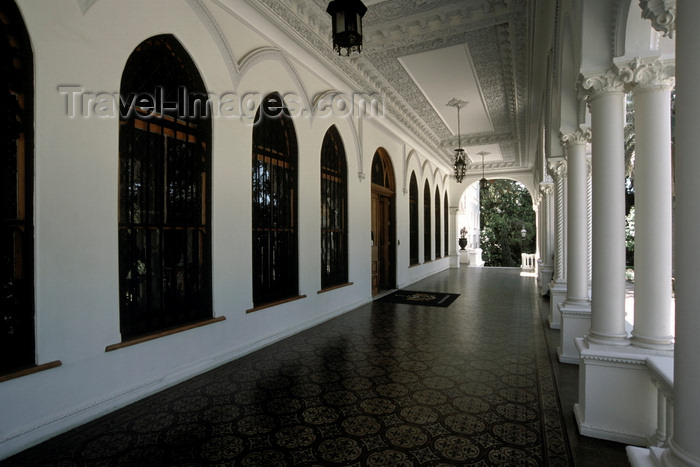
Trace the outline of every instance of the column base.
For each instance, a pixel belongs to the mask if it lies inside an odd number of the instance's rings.
[[[538,268],[538,276],[539,290],[540,296],[544,296],[548,294],[553,272],[553,267],[541,261]]]
[[[656,447],[644,448],[632,446],[627,446],[626,448],[628,459],[632,467],[691,467],[700,465],[700,459],[692,458],[686,453],[678,453],[674,447],[668,448],[662,448]]]
[[[590,302],[586,300],[579,301],[575,301],[567,299],[559,307],[561,318],[560,344],[557,350],[558,358],[561,363],[575,364],[579,365],[579,352],[576,346],[575,339],[583,337],[590,332],[591,314]]]
[[[460,254],[458,250],[457,254],[452,254],[449,256],[450,260],[450,268],[460,268]]]
[[[649,448],[644,448],[632,446],[627,446],[626,449],[628,459],[632,467],[662,467],[661,457],[665,449],[657,448],[653,447]]]
[[[576,338],[576,346],[580,354],[579,373],[579,399],[574,408],[577,424],[581,435],[641,446],[647,445],[649,436],[655,433],[657,421],[657,388],[652,382],[646,359],[651,355],[672,358],[669,354],[628,347],[604,346],[591,343],[585,338]]]
[[[561,316],[559,306],[566,298],[567,286],[565,281],[553,281],[550,284],[549,288],[550,296],[550,311],[548,319],[550,329],[561,329]]]
[[[634,335],[633,331],[631,342],[631,344],[637,347],[653,350],[666,351],[672,351],[674,348],[673,337],[669,336],[665,338],[651,338],[640,336]]]

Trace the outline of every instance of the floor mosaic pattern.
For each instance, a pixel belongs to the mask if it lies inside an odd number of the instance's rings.
[[[143,400],[58,437],[7,460],[3,465],[232,465],[253,466],[292,465],[433,466],[450,465],[565,466],[573,464],[532,278],[521,278],[517,269],[461,269],[458,273],[447,271],[414,285],[416,290],[457,291],[462,295],[448,308],[439,308],[375,302]]]

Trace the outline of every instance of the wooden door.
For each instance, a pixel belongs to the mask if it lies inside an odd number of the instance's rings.
[[[377,191],[373,191],[372,196],[372,220],[371,224],[372,256],[372,291],[373,295],[377,294],[383,289],[390,289],[394,287],[393,261],[392,249],[393,245],[392,224],[392,197]]]
[[[380,212],[379,203],[379,197],[378,193],[374,192],[372,193],[371,206],[371,273],[372,295],[376,295],[380,292],[379,285],[379,253],[378,230],[379,223],[378,214]]]

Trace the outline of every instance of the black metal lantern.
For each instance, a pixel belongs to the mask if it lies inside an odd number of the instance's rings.
[[[480,189],[483,190],[487,190],[489,186],[488,180],[485,178],[484,173],[484,156],[489,154],[489,152],[483,151],[480,152],[476,154],[483,156],[482,157],[482,177],[480,180]]]
[[[367,10],[364,4],[359,0],[334,0],[329,3],[326,11],[332,18],[333,49],[340,55],[349,56],[352,51],[356,51],[360,54],[362,47],[362,18]]]
[[[466,154],[463,148],[459,148],[454,150],[455,151],[454,170],[456,181],[459,183],[461,183],[466,173],[467,164],[466,161]]]
[[[458,183],[461,183],[466,173],[467,163],[466,161],[467,157],[466,153],[461,146],[460,110],[469,103],[467,101],[456,99],[458,98],[453,98],[445,105],[457,108],[457,125],[458,147],[454,150],[455,154],[453,163],[455,178]]]

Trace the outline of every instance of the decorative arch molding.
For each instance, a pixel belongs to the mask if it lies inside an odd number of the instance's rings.
[[[342,118],[338,121],[345,121],[355,144],[355,155],[357,162],[357,171],[358,179],[361,181],[367,176],[363,170],[363,160],[361,147],[360,134],[353,118],[349,115]],[[314,95],[310,102],[310,118],[314,119],[318,111],[319,104],[327,98],[332,96],[338,94],[338,90],[328,90]],[[362,121],[358,121],[358,125]]]
[[[237,87],[240,77],[240,73],[236,58],[218,24],[209,11],[203,4],[201,0],[186,0],[186,2],[203,24],[216,44],[220,52],[228,70],[233,87]],[[78,0],[93,3],[97,0]]]
[[[430,161],[426,158],[423,162],[421,166],[421,170],[422,178],[427,180],[430,178],[432,165]]]
[[[416,176],[420,179],[424,178],[423,177],[423,167],[420,160],[420,157],[417,151],[413,149],[411,149],[406,157],[404,166],[403,189],[404,194],[407,194],[409,185],[411,172],[412,170],[416,172]]]
[[[267,60],[275,61],[281,64],[292,80],[297,88],[303,101],[301,104],[303,109],[311,109],[312,107],[307,91],[301,79],[296,70],[281,50],[273,47],[261,47],[250,52],[240,59],[238,66],[241,78],[256,65]]]

